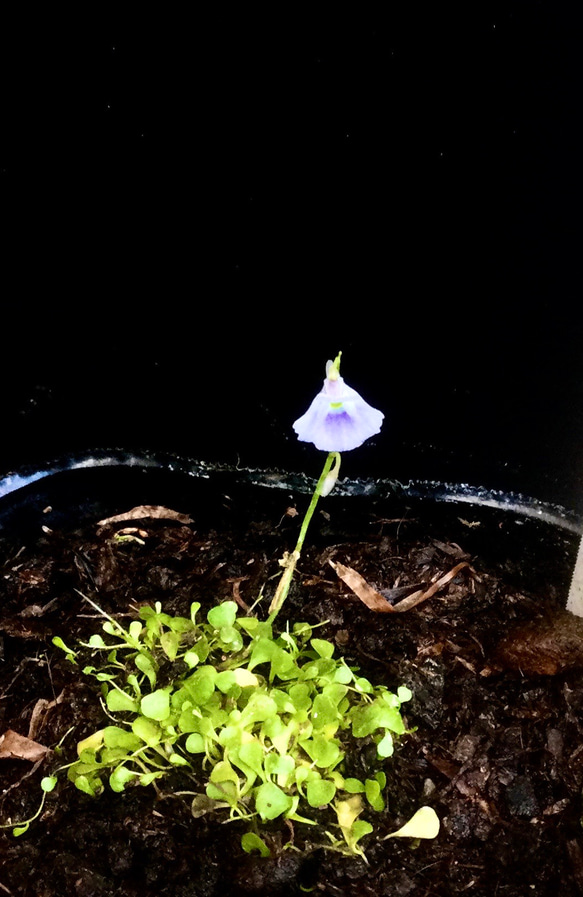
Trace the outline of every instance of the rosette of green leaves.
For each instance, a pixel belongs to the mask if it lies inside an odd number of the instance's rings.
[[[370,823],[359,818],[364,809],[380,812],[384,807],[385,776],[381,769],[362,781],[342,774],[347,743],[375,742],[379,767],[393,752],[393,739],[406,732],[400,708],[412,695],[405,686],[395,692],[372,684],[336,654],[333,643],[315,636],[309,624],[297,624],[277,636],[269,623],[250,616],[240,616],[235,602],[227,601],[209,610],[204,621],[198,619],[200,604],[192,604],[189,617],[167,615],[158,604],[140,608],[139,617],[126,629],[106,614],[101,634],[93,635],[83,647],[92,651],[92,662],[83,669],[100,683],[102,703],[111,723],[77,744],[78,759],[68,769],[68,778],[83,792],[98,797],[107,783],[116,792],[132,785],[158,785],[171,770],[181,767],[194,784],[192,811],[196,817],[212,810],[227,810],[232,819],[258,817],[263,822],[280,817],[315,825],[314,810],[330,807],[341,837],[328,833],[333,849],[362,854],[358,840],[373,830]],[[81,654],[56,640],[74,664]],[[243,842],[247,849],[260,849],[256,836]]]

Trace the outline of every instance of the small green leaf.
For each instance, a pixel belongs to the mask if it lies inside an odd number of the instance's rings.
[[[303,711],[307,710],[311,707],[312,701],[310,694],[310,687],[305,683],[299,683],[293,685],[288,689],[288,693],[297,711]]]
[[[267,858],[271,856],[270,850],[262,839],[256,834],[256,833],[248,832],[241,836],[241,845],[243,850],[248,853],[251,853],[255,850],[259,851],[262,857]]]
[[[238,785],[230,781],[226,781],[215,784],[210,781],[206,787],[206,796],[216,803],[225,803],[233,808],[237,806],[240,797]]]
[[[18,837],[25,833],[28,829],[30,825],[30,821],[25,824],[13,827],[12,833],[14,837]]]
[[[373,809],[379,812],[383,810],[385,805],[381,793],[381,788],[379,782],[375,779],[365,779],[365,791],[367,799]]]
[[[187,759],[180,754],[174,752],[170,754],[169,761],[173,766],[180,767],[191,766]]]
[[[329,697],[323,694],[317,694],[314,699],[310,716],[315,731],[323,729],[332,725],[334,729],[337,728],[338,713],[335,705]],[[326,733],[330,735],[334,733]]]
[[[215,685],[222,693],[226,694],[236,685],[236,681],[234,671],[230,670],[226,670],[219,673],[218,674],[215,680]]]
[[[292,779],[295,768],[295,762],[293,757],[289,755],[281,756],[275,752],[271,752],[265,757],[264,764],[265,771],[267,775],[276,775],[278,779],[277,784],[281,787],[286,787]]]
[[[44,792],[50,792],[54,789],[56,785],[58,780],[56,776],[47,776],[42,779],[40,784],[41,788]]]
[[[177,617],[172,617],[168,625],[174,631],[181,633],[188,632],[192,631],[194,627],[192,621],[185,617],[179,616],[175,616]]]
[[[276,702],[270,696],[259,691],[252,693],[247,705],[242,712],[242,720],[246,726],[253,722],[265,720],[276,714],[277,710]]]
[[[214,783],[218,783],[230,781],[238,785],[239,783],[239,777],[232,767],[228,760],[218,761],[213,768],[210,777],[210,781]]]
[[[363,693],[370,694],[374,692],[373,687],[369,680],[363,677],[355,677],[354,684],[357,689]]]
[[[254,669],[259,663],[270,662],[271,666],[270,673],[271,677],[277,675],[281,678],[288,678],[288,675],[292,670],[297,669],[295,662],[292,656],[280,646],[271,640],[266,638],[260,638],[254,644],[248,666],[249,671]]]
[[[261,621],[253,617],[244,617],[237,620],[237,624],[246,632],[256,638],[261,638],[272,639],[272,625],[265,621]]]
[[[277,647],[273,641],[269,638],[257,638],[254,643],[250,659],[248,665],[248,669],[252,670],[256,666],[261,663],[270,662],[275,652]]]
[[[200,733],[194,732],[187,737],[185,744],[185,749],[190,753],[203,753],[205,750],[205,740]]]
[[[226,601],[221,604],[210,609],[207,614],[207,620],[212,627],[219,630],[224,627],[232,627],[235,621],[237,613],[237,604],[233,601]]]
[[[275,700],[277,707],[277,712],[280,714],[295,714],[295,707],[289,696],[285,690],[277,688],[272,688],[270,691],[270,696]]]
[[[199,639],[199,640],[192,649],[198,657],[200,663],[204,663],[207,659],[210,653],[210,645],[208,640],[205,635]]]
[[[132,722],[132,730],[135,735],[149,746],[151,747],[159,744],[162,734],[160,727],[155,720],[143,716],[139,716]]]
[[[104,744],[109,748],[120,748],[127,752],[131,752],[136,750],[143,746],[142,740],[132,732],[115,726],[108,726],[103,731],[103,736]]]
[[[386,758],[392,756],[394,750],[393,739],[390,732],[386,731],[385,735],[377,745],[377,753],[380,758]]]
[[[368,821],[357,819],[353,824],[351,830],[348,832],[343,832],[348,845],[356,853],[365,856],[360,848],[357,848],[358,841],[363,837],[373,832],[373,827]]]
[[[84,751],[96,751],[100,749],[103,744],[104,730],[101,729],[82,740],[77,743],[77,754],[79,758]]]
[[[190,616],[192,624],[196,626],[196,615],[200,609],[202,605],[198,602],[192,602],[190,608]]]
[[[65,652],[68,660],[76,665],[76,652],[68,647],[64,642],[59,636],[55,636],[52,640],[53,644]]]
[[[143,628],[141,623],[137,620],[133,620],[130,624],[129,629],[129,633],[132,639],[137,641],[141,634]]]
[[[92,797],[95,797],[100,789],[101,782],[96,788],[86,775],[80,775],[74,778],[74,784],[76,788]]]
[[[135,666],[147,677],[150,686],[153,690],[155,688],[157,676],[156,669],[152,660],[145,652],[139,652],[134,659]]]
[[[300,741],[301,746],[319,768],[326,768],[336,764],[341,757],[341,752],[338,744],[334,741],[329,741],[325,736],[317,735],[313,738]]]
[[[283,755],[287,754],[289,746],[290,740],[297,730],[296,725],[293,720],[286,725],[279,716],[274,716],[264,721],[261,731],[263,736],[267,737],[271,742],[279,754]]]
[[[120,712],[125,711],[136,712],[138,708],[137,702],[131,697],[123,691],[113,688],[107,694],[106,702],[108,709],[114,712]]]
[[[274,782],[266,782],[258,787],[255,793],[255,801],[257,811],[263,821],[274,819],[283,814],[291,808],[292,804],[292,799],[280,788]]]
[[[107,646],[100,634],[94,634],[89,638],[88,646],[92,648],[109,648],[108,644]]]
[[[112,773],[109,778],[109,782],[111,789],[115,792],[121,792],[124,790],[127,783],[138,775],[136,772],[130,770],[123,766],[118,766]]]
[[[344,780],[344,790],[348,792],[353,794],[365,792],[365,787],[364,783],[355,778],[349,777]]]
[[[353,673],[343,660],[336,669],[333,676],[334,683],[349,684],[353,681],[354,677]]]
[[[228,761],[219,761],[213,768],[210,776],[210,780],[206,788],[207,796],[214,800],[223,801],[227,801],[231,807],[236,807],[240,796],[240,787],[238,775],[233,769]]]
[[[176,658],[180,645],[181,637],[180,633],[171,630],[163,632],[160,638],[160,644],[164,652],[170,661],[174,662]]]
[[[379,784],[382,791],[386,787],[386,783],[387,779],[384,771],[379,771],[375,773],[374,777]]]
[[[217,673],[214,667],[207,665],[198,668],[185,682],[184,684],[193,701],[200,706],[205,706],[209,701],[215,689],[215,681]]]
[[[388,729],[398,734],[405,733],[405,727],[398,709],[390,706],[382,699],[377,698],[370,704],[356,709],[352,717],[352,732],[355,737],[360,738],[366,737],[379,729]]]
[[[304,665],[301,670],[301,680],[309,680],[316,679],[319,674],[319,664],[315,661],[313,661]]]
[[[333,656],[334,650],[334,646],[331,642],[317,638],[312,638],[309,643],[322,658],[329,659]]]
[[[336,708],[342,701],[346,695],[348,690],[345,684],[341,684],[335,681],[334,682],[324,687],[322,693],[325,697],[329,698]]]
[[[219,634],[222,645],[227,649],[233,652],[241,650],[243,643],[240,631],[235,626],[224,626],[219,630]]]
[[[155,691],[143,697],[141,701],[140,707],[142,714],[150,719],[160,721],[165,720],[169,716],[170,710],[170,687],[166,687]]]
[[[140,774],[139,773],[138,781],[141,786],[146,787],[152,783],[152,782],[166,774],[162,771]]]
[[[251,769],[256,775],[263,779],[265,775],[263,767],[264,750],[260,742],[254,739],[254,740],[244,743],[239,747],[237,751],[232,753],[233,762],[238,765],[240,762]]]
[[[308,781],[306,792],[307,802],[313,807],[318,807],[326,805],[332,801],[336,793],[336,787],[332,781],[324,779]]]
[[[200,712],[194,710],[189,701],[185,701],[183,708],[178,719],[178,729],[183,733],[199,732],[201,719]]]

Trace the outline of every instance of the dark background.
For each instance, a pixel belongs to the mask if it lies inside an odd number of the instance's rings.
[[[221,9],[213,14],[96,11],[79,17],[4,23],[1,167],[3,254],[0,471],[77,450],[110,447],[158,449],[230,464],[286,468],[316,475],[322,462],[313,446],[298,444],[291,426],[320,388],[326,360],[342,348],[344,378],[387,415],[382,434],[344,459],[344,475],[437,480],[519,492],[583,511],[583,411],[581,281],[581,28],[576,4],[511,0],[498,4],[391,4],[362,11]]]

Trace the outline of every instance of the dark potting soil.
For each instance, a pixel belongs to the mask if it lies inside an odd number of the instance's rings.
[[[516,587],[516,563],[496,567],[475,552],[480,523],[457,513],[455,528],[429,526],[413,514],[388,516],[373,505],[355,516],[350,505],[325,500],[314,521],[281,621],[327,622],[318,632],[375,684],[410,687],[414,699],[402,708],[411,733],[401,738],[387,764],[386,810],[370,816],[376,832],[362,840],[368,862],[321,849],[333,813],[320,829],[277,821],[262,828],[273,858],[246,855],[239,844],[245,823],[224,823],[221,815],[192,818],[188,798],[173,797],[166,779],[159,796],[153,788],[136,787],[90,799],[62,777],[27,833],[16,839],[8,828],[0,832],[0,895],[20,897],[224,897],[231,894],[432,897],[465,894],[480,897],[573,896],[583,894],[583,851],[581,793],[583,778],[583,691],[580,623],[562,611],[565,596],[548,581],[527,589]],[[193,520],[144,517],[101,525],[89,510],[81,526],[62,523],[58,507],[45,510],[44,526],[2,542],[0,625],[0,735],[11,730],[51,750],[67,735],[60,758],[50,750],[39,759],[0,756],[0,823],[19,822],[33,814],[40,803],[40,779],[75,756],[76,742],[106,724],[95,681],[87,679],[51,643],[57,634],[72,646],[100,629],[101,620],[78,593],[88,595],[110,614],[126,620],[140,604],[161,601],[166,612],[185,614],[193,600],[207,608],[228,598],[250,606],[264,587],[265,598],[255,611],[264,616],[280,570],[278,559],[294,546],[306,499],[279,493],[263,508],[226,494],[210,516],[187,504],[175,509]],[[440,579],[448,580],[421,603],[402,613],[374,613],[335,573],[330,560],[354,569],[375,589],[426,590]],[[434,841],[381,840],[425,804],[434,807],[442,823]],[[140,541],[115,542],[116,531],[137,526]],[[370,759],[366,749],[351,761],[363,775]],[[179,770],[173,788],[186,789]]]

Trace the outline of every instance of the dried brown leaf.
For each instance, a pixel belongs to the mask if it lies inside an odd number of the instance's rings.
[[[103,526],[113,523],[146,518],[159,519],[170,519],[178,521],[184,524],[189,524],[193,522],[191,518],[179,512],[161,506],[151,505],[142,505],[133,508],[129,511],[98,521],[98,525]]]
[[[329,560],[329,563],[338,575],[367,607],[375,612],[403,612],[407,611],[433,596],[437,592],[457,576],[461,569],[469,566],[468,562],[461,562],[427,588],[416,591],[395,605],[391,605],[382,594],[375,589],[354,569]]]
[[[393,607],[394,612],[402,612],[407,611],[430,598],[457,576],[460,571],[470,565],[466,562],[461,562],[437,580],[428,589],[413,593]]]
[[[390,613],[395,610],[388,601],[376,590],[355,570],[340,563],[329,560],[329,563],[338,575],[343,581],[369,609],[375,612],[386,613]]]
[[[0,737],[0,759],[21,759],[35,762],[43,758],[49,749],[33,740],[19,734],[13,730],[9,729]]]
[[[37,700],[32,712],[29,724],[28,739],[34,739],[44,724],[47,715],[51,709],[63,702],[65,693],[63,690],[55,699],[51,701],[42,698]]]

